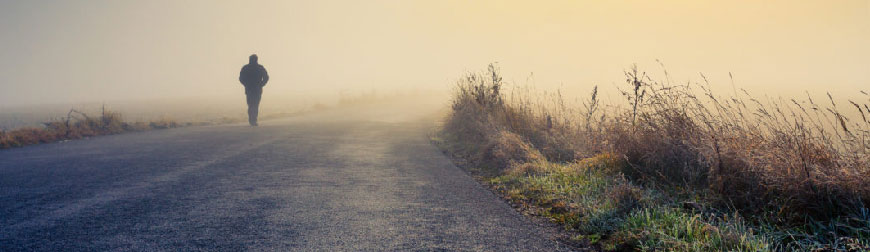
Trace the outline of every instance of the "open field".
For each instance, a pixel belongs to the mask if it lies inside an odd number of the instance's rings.
[[[244,97],[241,93],[238,97],[226,97],[152,100],[126,101],[110,101],[103,103],[87,103],[27,105],[0,107],[0,129],[9,130],[17,128],[43,126],[43,123],[67,117],[69,110],[74,109],[89,115],[98,115],[105,109],[123,114],[125,121],[149,121],[167,119],[186,122],[202,123],[209,122],[217,122],[227,119],[233,119],[246,118],[246,106]],[[266,96],[261,107],[261,115],[295,112],[311,108],[315,100],[302,97],[286,97],[278,98]]]
[[[523,90],[508,90],[495,65],[484,73],[471,73],[459,81],[452,100],[452,109],[435,141],[458,162],[525,212],[544,217],[561,224],[580,241],[586,241],[603,250],[774,251],[838,250],[857,251],[870,249],[870,109],[870,97],[841,104],[833,96],[826,100],[800,99],[760,99],[739,90],[732,98],[711,93],[708,83],[675,84],[653,80],[636,68],[625,71],[626,84],[620,87],[625,104],[601,104],[597,87],[579,104],[570,105],[559,94],[541,99]]]
[[[96,104],[92,103],[26,106],[13,108],[4,108],[0,114],[0,149],[98,136],[140,131],[188,126],[218,124],[244,121],[246,117],[242,109],[232,108],[232,103],[215,99],[202,99],[194,102],[182,100],[176,100],[121,102],[115,105]],[[267,109],[262,118],[268,118],[291,114],[290,112],[279,112],[275,109]]]
[[[128,132],[189,126],[195,126],[234,123],[247,121],[246,106],[240,99],[171,99],[155,101],[121,102],[111,105],[92,103],[27,106],[0,109],[0,149],[21,146]],[[365,92],[344,92],[338,97],[323,96],[319,99],[311,97],[266,97],[274,99],[263,103],[260,108],[260,121],[297,115],[308,112],[340,107],[357,106],[403,99],[411,99],[424,97],[423,92],[415,91],[397,91],[390,93],[378,93],[374,90]],[[425,97],[431,97],[431,92],[426,92]]]

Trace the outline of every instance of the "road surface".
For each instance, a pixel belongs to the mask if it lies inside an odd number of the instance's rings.
[[[239,124],[151,131],[0,150],[0,251],[35,250],[43,251],[96,250],[206,250],[349,251],[416,250],[435,251],[551,251],[568,249],[552,239],[543,228],[529,221],[454,165],[427,141],[427,136],[433,128],[432,109],[413,109],[401,104],[384,104],[355,108],[339,109],[289,118],[262,122],[259,128]]]

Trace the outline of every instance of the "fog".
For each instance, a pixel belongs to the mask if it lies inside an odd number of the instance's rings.
[[[816,1],[463,1],[456,0],[406,1],[180,1],[158,0],[150,1],[3,1],[0,5],[0,111],[49,104],[105,103],[116,106],[134,101],[173,104],[176,109],[199,104],[221,104],[244,113],[243,87],[238,83],[239,69],[254,52],[272,76],[264,91],[263,106],[305,106],[346,94],[370,92],[431,92],[442,94],[465,72],[485,70],[487,63],[498,62],[507,80],[515,85],[530,85],[542,90],[558,89],[584,95],[594,84],[609,88],[624,81],[622,71],[634,64],[662,79],[658,60],[662,61],[674,82],[698,81],[702,71],[716,87],[731,90],[730,72],[737,86],[758,94],[789,96],[829,91],[837,97],[849,97],[870,86],[870,0]]]

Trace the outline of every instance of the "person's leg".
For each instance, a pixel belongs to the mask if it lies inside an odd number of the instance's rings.
[[[246,99],[248,107],[248,111],[247,111],[249,119],[249,123],[253,126],[255,123],[254,118],[254,114],[257,109],[255,101],[255,94],[249,90],[246,90]]]
[[[258,124],[258,117],[259,105],[261,98],[261,93],[258,93],[255,97],[254,103],[252,106],[252,125],[257,126]]]
[[[262,91],[260,90],[246,90],[248,107],[249,124],[253,126],[257,126],[258,110],[259,104],[261,99]]]

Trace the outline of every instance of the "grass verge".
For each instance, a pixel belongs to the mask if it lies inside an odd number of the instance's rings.
[[[182,124],[170,119],[164,119],[147,122],[125,122],[120,113],[105,110],[98,116],[94,117],[75,110],[70,110],[66,117],[61,119],[45,123],[42,128],[29,127],[5,131],[0,130],[0,149],[4,149],[24,146],[42,143],[48,143],[66,140],[78,139],[95,136],[117,134],[126,132],[145,131],[145,130],[174,128],[184,126],[191,126],[191,123],[186,124]]]
[[[822,105],[812,100],[760,101],[747,94],[737,97],[718,97],[704,85],[682,86],[656,82],[634,68],[626,72],[625,105],[605,107],[597,102],[597,87],[588,100],[573,109],[556,96],[545,103],[534,102],[528,93],[503,94],[504,85],[496,67],[491,65],[486,73],[472,73],[459,81],[453,98],[452,109],[435,141],[462,166],[524,211],[548,218],[599,249],[610,251],[640,250],[713,251],[867,251],[870,247],[870,154],[870,106],[850,101],[862,117],[850,120],[831,97],[829,105]]]

